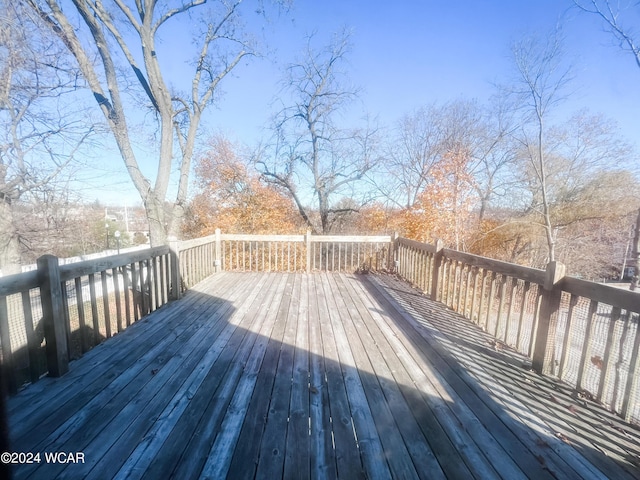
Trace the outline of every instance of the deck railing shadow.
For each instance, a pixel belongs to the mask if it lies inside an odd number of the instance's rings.
[[[207,280],[211,289],[193,288],[182,301],[169,304],[88,353],[63,378],[46,378],[20,393],[13,403],[13,423],[20,426],[14,447],[22,451],[86,451],[86,464],[26,465],[16,469],[16,476],[94,478],[104,477],[195,478],[202,474],[211,478],[505,478],[566,476],[568,462],[585,478],[601,478],[603,473],[631,479],[632,472],[606,470],[612,466],[601,462],[602,472],[564,456],[571,450],[562,440],[539,432],[528,433],[529,426],[509,418],[505,405],[482,393],[481,382],[465,374],[468,367],[444,343],[453,334],[444,327],[439,337],[433,324],[415,330],[367,276],[276,274],[260,277],[247,275],[221,293],[214,278]],[[441,304],[425,303],[435,318],[443,311],[442,328],[451,321]],[[585,450],[591,460],[604,454]],[[424,298],[416,294],[410,298],[423,304]]]
[[[362,284],[372,297],[378,299],[382,311],[395,312],[388,317],[416,347],[417,351],[428,365],[439,365],[465,407],[469,407],[488,429],[498,432],[505,428],[511,430],[515,436],[497,434],[495,438],[506,443],[502,446],[509,451],[514,446],[510,442],[521,443],[520,448],[531,449],[534,457],[553,473],[554,468],[550,462],[568,463],[585,477],[628,475],[633,478],[640,478],[640,429],[625,422],[604,407],[582,396],[569,386],[553,378],[541,375],[532,370],[530,359],[504,344],[464,317],[436,302],[390,275],[368,277]],[[623,473],[609,471],[611,458],[619,465]],[[599,470],[584,465],[573,450],[578,452]],[[464,419],[465,415],[459,412],[458,419]],[[475,396],[479,402],[471,401]]]

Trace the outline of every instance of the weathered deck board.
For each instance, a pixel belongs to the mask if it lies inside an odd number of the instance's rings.
[[[640,478],[640,433],[598,406],[577,398],[565,387],[522,368],[526,360],[509,350],[496,350],[485,333],[394,277],[337,274],[221,273],[198,284],[180,301],[167,305],[84,355],[62,379],[45,378],[9,400],[9,410],[14,452],[84,452],[85,464],[29,464],[13,469],[17,478],[328,478]]]

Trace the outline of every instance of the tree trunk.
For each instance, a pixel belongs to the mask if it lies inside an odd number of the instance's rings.
[[[636,221],[634,238],[633,242],[632,253],[632,264],[634,268],[634,273],[631,280],[630,290],[634,291],[638,288],[640,273],[640,210],[639,208]]]
[[[19,246],[19,238],[15,226],[13,217],[12,206],[8,197],[0,198],[0,269],[3,275],[7,275],[21,272],[21,266]]]
[[[149,232],[150,242],[152,247],[159,246],[167,244],[167,218],[164,203],[162,199],[158,198],[154,192],[150,192],[144,201],[144,205],[149,225]]]

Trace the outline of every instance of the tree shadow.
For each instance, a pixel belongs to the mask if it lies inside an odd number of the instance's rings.
[[[529,359],[500,342],[468,320],[416,291],[413,287],[390,276],[369,277],[365,285],[372,295],[384,298],[384,310],[400,312],[400,318],[395,319],[407,326],[406,317],[414,333],[408,333],[407,338],[414,339],[418,336],[426,341],[429,348],[422,350],[425,361],[433,363],[440,361],[479,398],[486,407],[521,438],[536,436],[535,443],[545,449],[564,452],[563,462],[573,453],[565,447],[569,446],[610,477],[625,475],[640,479],[640,428],[626,422],[600,405],[584,397],[569,386],[555,379],[540,375],[531,370]],[[619,468],[614,475],[611,462]]]
[[[504,359],[504,351],[490,356],[479,332],[467,337],[444,308],[408,291],[407,298],[431,310],[429,315],[404,315],[378,276],[325,274],[224,274],[199,284],[180,301],[169,304],[81,357],[64,377],[43,379],[10,400],[14,451],[60,451],[84,453],[85,463],[16,466],[16,477],[52,478],[63,475],[87,478],[123,477],[168,478],[391,478],[549,478],[581,472],[585,478],[606,475],[629,479],[639,474],[623,461],[612,462],[592,444],[564,441],[544,426],[551,423],[553,402],[530,402],[538,418],[527,412],[525,396],[539,396],[546,384],[521,386],[531,374]],[[596,470],[573,453],[574,448],[601,470]],[[400,296],[405,288],[394,283],[391,287]]]

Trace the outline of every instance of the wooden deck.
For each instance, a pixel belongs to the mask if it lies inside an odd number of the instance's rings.
[[[640,478],[640,433],[598,406],[577,397],[566,388],[527,370],[525,359],[496,344],[480,330],[438,304],[433,303],[393,276],[328,274],[222,273],[201,282],[179,301],[166,306],[73,362],[66,377],[43,379],[10,399],[9,410],[14,452],[40,452],[42,462],[14,468],[15,478],[163,478],[292,478],[507,478]],[[81,463],[46,463],[44,452],[82,452]]]

